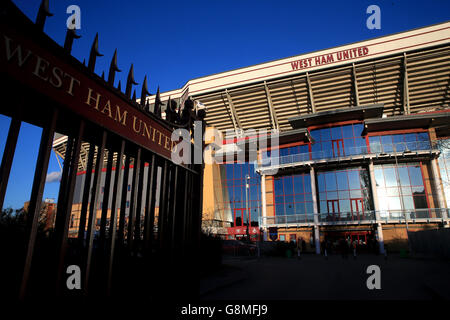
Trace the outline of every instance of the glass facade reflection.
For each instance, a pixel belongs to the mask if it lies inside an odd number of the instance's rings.
[[[372,199],[370,191],[370,187],[369,176],[367,170],[361,167],[338,170],[317,172],[317,182],[319,205],[319,209],[320,213],[342,218],[357,219],[364,216],[365,212],[373,210],[372,205]]]
[[[353,124],[313,130],[309,131],[315,142],[311,146],[313,159],[330,158],[353,155],[362,154],[366,153],[367,149],[366,141],[362,134],[364,128],[362,124],[359,123]]]
[[[221,165],[225,170],[225,179],[224,184],[226,188],[223,207],[230,208],[233,217],[231,226],[247,226],[249,220],[251,226],[258,226],[258,221],[261,209],[261,197],[260,176],[255,171],[255,167],[253,163],[230,163]],[[247,192],[246,188],[246,175],[250,176],[249,183],[249,188]],[[248,216],[247,207],[247,193],[248,195],[248,208],[250,212]]]
[[[314,213],[313,206],[311,188],[311,182],[309,173],[307,174],[300,174],[283,176],[274,178],[275,211],[276,215],[290,215],[297,214],[297,215],[304,214],[306,215]]]
[[[402,152],[408,150],[428,150],[431,146],[428,133],[426,132],[421,132],[417,133],[411,133],[390,135],[374,136],[370,136],[369,139],[370,151],[373,153],[379,153],[384,152],[386,153],[395,151]]]
[[[450,152],[449,148],[450,144],[450,139],[440,140],[439,144],[442,146],[442,151],[438,159],[439,169],[440,167],[440,173],[442,181],[442,184],[444,191],[447,207],[450,208]]]
[[[419,163],[405,163],[397,166],[392,164],[380,165],[375,165],[374,169],[379,206],[381,211],[414,210],[428,208],[422,172]]]

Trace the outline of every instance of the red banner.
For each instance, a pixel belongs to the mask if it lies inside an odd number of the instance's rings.
[[[43,45],[28,35],[16,30],[0,21],[0,65],[2,76],[6,75],[19,81],[23,84],[49,97],[52,101],[101,126],[144,148],[152,151],[170,159],[172,149],[176,145],[171,140],[171,130],[132,105],[126,98],[113,90],[100,78],[94,75],[84,66],[62,50],[51,50],[47,49],[48,44]],[[55,43],[49,47],[57,47]],[[48,38],[47,42],[52,40]]]

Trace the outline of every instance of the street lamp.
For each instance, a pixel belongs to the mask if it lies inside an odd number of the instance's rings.
[[[250,177],[247,173],[245,177],[246,189],[246,201],[247,219],[247,228],[246,230],[247,240],[250,241],[249,228],[250,221],[249,220],[250,211],[249,210],[248,199],[249,185],[249,181]]]

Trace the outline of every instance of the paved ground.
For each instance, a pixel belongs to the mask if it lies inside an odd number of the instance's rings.
[[[205,300],[297,300],[322,299],[449,299],[450,285],[450,262],[426,259],[403,258],[398,256],[389,256],[386,261],[383,256],[369,255],[361,255],[355,260],[351,256],[346,260],[340,256],[332,255],[326,261],[323,256],[309,255],[304,255],[301,260],[283,258],[239,259],[225,259],[224,264],[230,267],[228,272],[223,271],[202,281],[203,294],[201,298]],[[366,281],[369,276],[366,272],[367,267],[374,264],[381,268],[381,290],[367,290]]]

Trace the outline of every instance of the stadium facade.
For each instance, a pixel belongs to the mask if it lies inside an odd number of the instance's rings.
[[[207,139],[208,148],[204,156],[210,160],[204,169],[203,228],[228,239],[259,238],[286,241],[302,239],[306,241],[308,249],[319,253],[321,241],[349,238],[365,245],[377,238],[380,251],[384,252],[385,245],[392,249],[407,246],[408,231],[449,227],[450,211],[450,21],[435,25],[221,73],[190,80],[180,89],[161,93],[161,101],[176,100],[181,106],[188,96],[201,108],[206,108],[206,123],[209,130],[216,129],[222,138]],[[276,139],[277,143],[259,143],[263,135]],[[54,148],[62,156],[64,143],[55,141]],[[256,148],[256,157],[251,157],[251,148]],[[150,107],[154,102],[155,95],[149,98]]]

